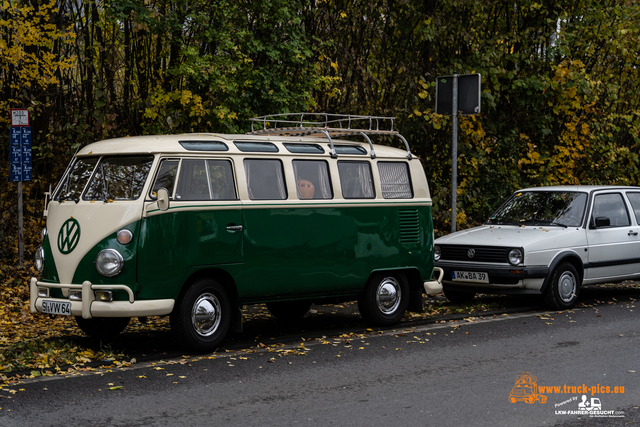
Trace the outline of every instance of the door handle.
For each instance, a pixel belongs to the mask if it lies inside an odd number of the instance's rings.
[[[226,227],[227,231],[233,232],[238,231],[242,231],[243,228],[242,225],[229,225]]]
[[[628,233],[629,236],[636,236],[638,235],[638,231],[632,230],[631,229]]]

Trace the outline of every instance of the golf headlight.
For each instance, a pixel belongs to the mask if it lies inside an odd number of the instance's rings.
[[[104,249],[97,255],[95,263],[97,271],[101,274],[107,277],[111,277],[115,276],[120,273],[123,267],[124,263],[122,255],[114,249]]]
[[[37,271],[42,271],[44,264],[45,258],[44,254],[44,250],[42,246],[41,246],[39,247],[38,247],[35,253],[35,267]]]
[[[508,260],[510,264],[514,265],[518,265],[522,263],[523,261],[523,253],[521,249],[516,248],[509,250],[508,256]]]
[[[439,246],[437,245],[435,245],[434,248],[434,257],[435,261],[438,261],[441,257],[441,250]]]

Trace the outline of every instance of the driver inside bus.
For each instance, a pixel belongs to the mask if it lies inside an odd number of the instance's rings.
[[[312,182],[302,179],[298,179],[297,183],[298,189],[298,195],[300,199],[313,199],[315,192],[315,188]]]

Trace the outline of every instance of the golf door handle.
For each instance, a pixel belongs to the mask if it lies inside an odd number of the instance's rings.
[[[243,228],[242,225],[229,225],[226,227],[227,231],[235,232],[233,231],[242,231]]]
[[[636,236],[638,235],[638,231],[634,230],[630,230],[628,233],[629,236]]]

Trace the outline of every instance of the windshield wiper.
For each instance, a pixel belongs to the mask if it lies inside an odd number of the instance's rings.
[[[543,220],[533,219],[529,219],[527,220],[522,220],[521,219],[520,224],[536,225],[541,226],[547,225],[552,226],[558,226],[566,228],[569,228],[566,224],[552,220]]]
[[[525,220],[520,220],[518,223],[521,225],[541,225],[541,224],[540,220],[534,219],[529,219]]]

